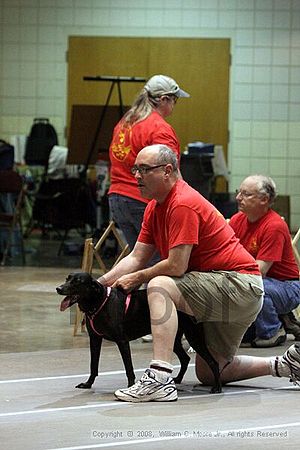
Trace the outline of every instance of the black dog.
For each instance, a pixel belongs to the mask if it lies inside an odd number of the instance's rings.
[[[125,368],[129,386],[135,383],[135,378],[130,349],[129,342],[145,335],[151,333],[150,318],[146,290],[134,290],[129,295],[116,288],[111,289],[103,286],[88,273],[84,272],[76,272],[69,275],[64,283],[56,289],[58,294],[66,296],[61,303],[61,312],[77,302],[80,309],[86,316],[86,324],[90,339],[90,351],[91,355],[90,370],[90,376],[87,381],[76,386],[78,388],[87,389],[91,388],[97,375],[102,341],[103,338],[116,342],[120,351]],[[202,324],[196,324],[190,316],[178,311],[178,330],[174,345],[174,352],[179,359],[181,366],[179,373],[174,379],[175,383],[181,383],[188,366],[190,358],[183,348],[181,340],[184,333],[188,342],[193,348],[209,365],[214,375],[215,383],[211,391],[212,393],[221,392],[222,388],[218,364],[207,349]]]

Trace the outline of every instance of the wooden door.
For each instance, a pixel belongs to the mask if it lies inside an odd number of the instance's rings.
[[[101,105],[105,104],[110,86],[110,82],[90,82],[82,80],[84,76],[98,76],[109,75],[114,76],[143,77],[147,79],[154,74],[163,74],[168,75],[175,79],[182,88],[191,94],[190,98],[185,98],[178,101],[172,116],[167,119],[174,127],[180,140],[182,152],[189,142],[200,141],[209,142],[223,146],[225,156],[227,156],[230,52],[230,39],[152,38],[122,38],[77,36],[69,38],[68,65],[68,126],[70,122],[72,105]],[[121,87],[123,102],[126,106],[131,104],[144,83],[122,83]],[[117,105],[119,101],[116,88],[110,100],[110,105]],[[224,184],[219,189],[224,191]]]

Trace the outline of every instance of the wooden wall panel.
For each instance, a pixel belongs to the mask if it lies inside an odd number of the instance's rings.
[[[97,76],[102,75],[143,77],[147,79],[152,75],[161,73],[173,77],[183,89],[191,94],[191,98],[180,99],[177,104],[171,117],[167,119],[174,127],[179,137],[182,151],[188,143],[198,140],[222,145],[227,156],[228,122],[229,83],[230,57],[230,39],[152,38],[121,38],[76,36],[69,39],[68,66],[68,124],[70,124],[72,104],[104,105],[110,86],[110,82],[99,82],[83,81],[83,76]],[[144,83],[121,83],[123,104],[130,105],[138,92],[142,87]],[[114,105],[119,103],[116,88],[109,104]]]
[[[68,123],[69,125],[71,108],[72,104],[105,104],[110,86],[110,82],[99,82],[83,81],[83,76],[97,76],[101,75],[146,77],[148,72],[148,38],[122,38],[88,37],[70,37],[69,41],[68,58]],[[122,95],[124,104],[131,104],[137,93],[142,87],[144,83],[124,83],[122,86]],[[110,104],[114,105],[118,104],[117,90],[115,89],[112,96]]]
[[[228,105],[230,41],[226,39],[155,39],[150,48],[150,74],[160,72],[169,74],[187,91],[191,94],[191,98],[185,99],[180,99],[172,116],[169,121],[175,128],[181,139],[182,148],[189,142],[197,140],[219,144],[227,151],[228,119]]]

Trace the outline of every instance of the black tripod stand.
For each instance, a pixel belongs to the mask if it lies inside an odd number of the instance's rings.
[[[111,96],[113,92],[115,86],[117,86],[119,103],[119,118],[120,120],[124,113],[124,107],[122,98],[121,87],[121,82],[145,82],[147,79],[140,77],[111,76],[94,76],[96,77],[88,76],[84,76],[83,79],[85,81],[107,82],[111,82],[111,84],[105,104],[102,110],[96,130],[94,137],[91,144],[90,148],[85,165],[85,173],[87,170],[96,146],[101,130],[106,113],[110,102]]]
[[[111,82],[110,88],[107,96],[105,104],[101,112],[94,136],[91,143],[85,164],[83,173],[85,177],[87,170],[96,149],[97,143],[102,130],[103,124],[109,105],[112,94],[115,86],[117,86],[119,105],[119,121],[124,114],[124,108],[121,89],[121,83],[127,82],[132,83],[139,83],[147,81],[145,78],[139,77],[113,76],[84,76],[83,79],[84,81],[107,82]],[[96,229],[95,234],[100,234],[101,220],[101,205],[102,201],[98,197],[97,201],[96,214]]]

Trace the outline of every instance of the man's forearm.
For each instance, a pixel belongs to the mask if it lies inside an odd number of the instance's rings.
[[[184,271],[179,269],[178,265],[173,264],[167,259],[160,261],[153,266],[150,267],[145,269],[139,270],[135,273],[140,279],[141,283],[147,283],[153,278],[157,276],[163,275],[168,276],[182,276],[184,273]]]
[[[187,271],[189,258],[192,249],[192,245],[181,245],[170,249],[168,258],[160,261],[151,267],[145,268],[146,265],[153,253],[152,251],[145,255],[145,249],[144,244],[140,245],[138,244],[130,255],[123,259],[116,267],[106,274],[100,279],[106,285],[112,286],[113,285],[121,287],[126,291],[129,291],[143,284],[148,282],[155,277],[160,276],[172,276],[177,277],[181,276]]]
[[[192,249],[192,245],[181,245],[170,249],[168,258],[160,261],[155,265],[145,269],[137,271],[137,279],[139,279],[141,283],[146,283],[156,276],[164,275],[167,276],[179,277],[184,275],[188,268],[188,263],[190,255]]]
[[[163,260],[151,267],[124,274],[123,276],[117,278],[116,282],[113,286],[121,288],[128,292],[141,285],[148,282],[155,277],[160,276],[180,276],[184,273],[179,273],[178,269],[174,267],[168,260]]]
[[[140,267],[140,266],[138,262],[130,253],[129,255],[125,257],[113,268],[110,271],[103,275],[98,279],[100,283],[101,283],[106,286],[110,286],[119,278],[123,275],[133,272],[137,271]]]

